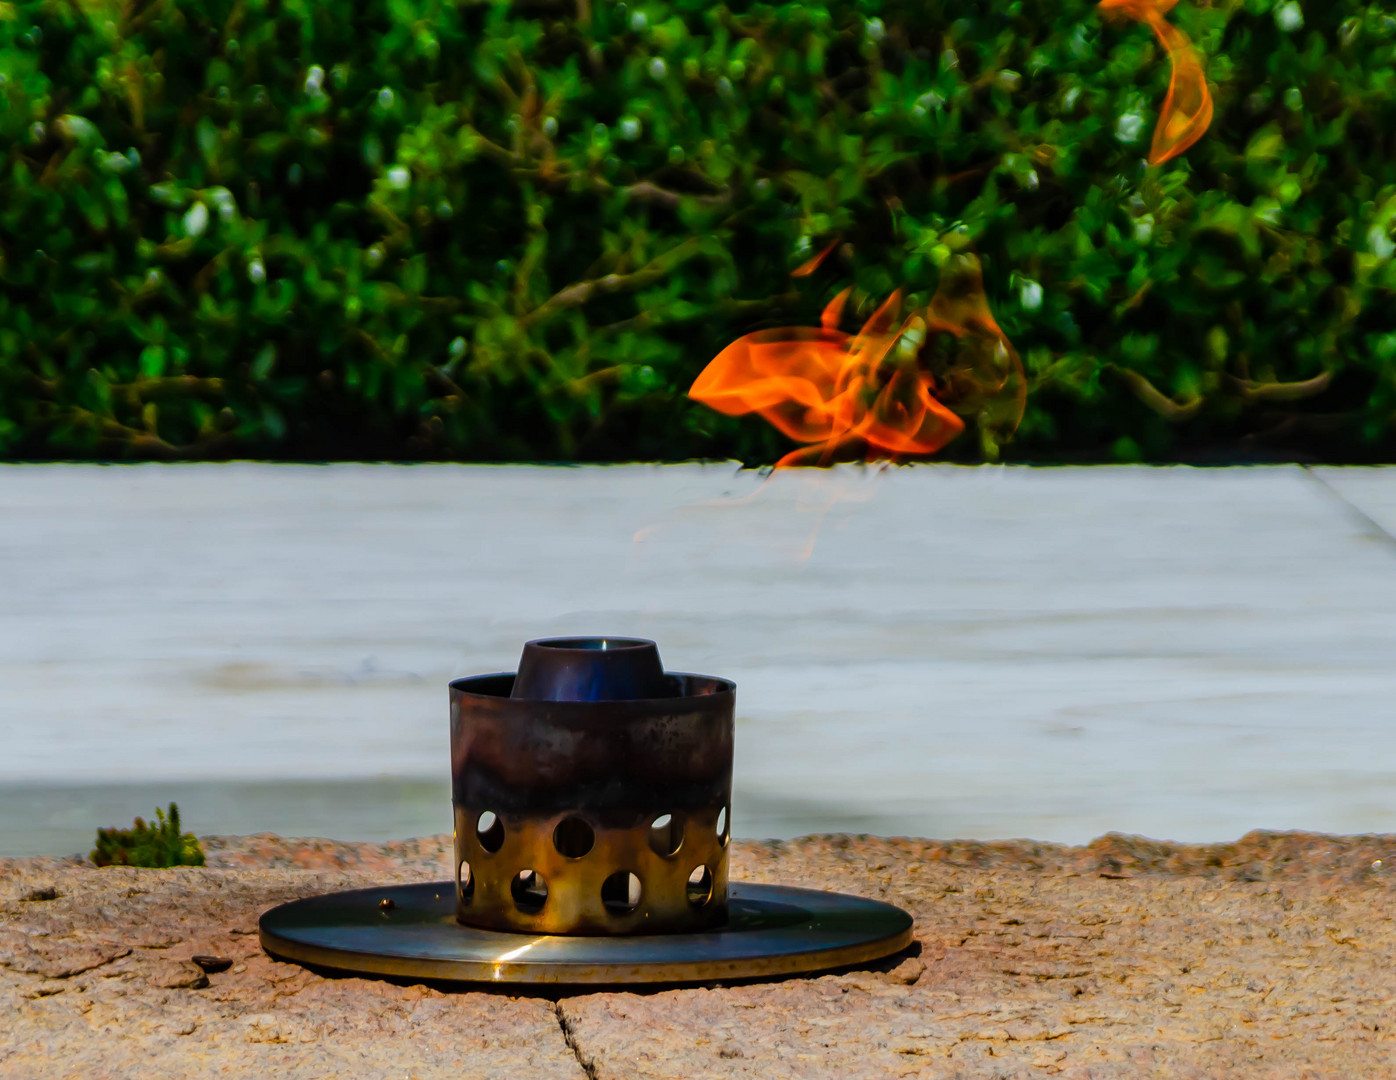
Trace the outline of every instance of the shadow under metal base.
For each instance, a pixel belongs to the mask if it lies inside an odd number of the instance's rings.
[[[889,904],[846,895],[770,885],[734,884],[729,888],[729,923],[720,929],[696,933],[617,936],[533,936],[461,926],[454,917],[454,883],[447,881],[349,891],[303,899],[268,910],[259,921],[259,939],[265,951],[279,958],[355,974],[495,984],[564,984],[680,983],[746,979],[815,972],[872,961],[901,950],[911,943],[912,916]]]

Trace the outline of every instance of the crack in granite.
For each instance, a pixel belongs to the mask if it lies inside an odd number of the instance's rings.
[[[578,1064],[588,1080],[599,1080],[594,1061],[586,1057],[576,1037],[575,1031],[566,1013],[563,1002],[559,1000],[554,1005],[556,1015],[565,1043],[574,1056]]]

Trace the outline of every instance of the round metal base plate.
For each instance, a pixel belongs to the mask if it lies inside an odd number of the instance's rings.
[[[259,921],[260,944],[275,957],[348,973],[494,984],[607,984],[700,982],[757,978],[812,972],[867,962],[895,953],[911,943],[912,918],[905,911],[885,903],[839,894],[768,885],[734,884],[729,888],[729,923],[720,929],[698,933],[619,936],[531,936],[461,926],[454,917],[454,884],[440,882],[350,891],[302,899],[268,910]]]

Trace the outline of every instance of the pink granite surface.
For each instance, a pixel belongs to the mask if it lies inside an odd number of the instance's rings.
[[[734,843],[734,878],[838,890],[898,902],[917,918],[914,953],[859,971],[738,987],[523,997],[321,976],[265,956],[254,932],[261,911],[294,897],[385,882],[439,879],[449,875],[448,836],[373,845],[254,836],[205,839],[209,866],[169,870],[101,869],[62,858],[0,861],[0,1077],[434,1077],[682,1078],[721,1077],[1306,1077],[1396,1077],[1396,837],[1253,833],[1229,845],[1178,845],[1110,835],[1080,849],[1028,842],[981,843],[829,836],[786,842]]]

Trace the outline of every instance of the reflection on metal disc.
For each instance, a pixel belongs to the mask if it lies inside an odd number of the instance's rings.
[[[356,974],[498,984],[563,984],[681,983],[758,978],[813,972],[873,961],[909,946],[913,919],[905,911],[885,903],[845,895],[769,885],[733,884],[730,889],[730,919],[724,927],[703,932],[616,936],[534,936],[465,927],[455,920],[454,883],[441,882],[348,891],[289,902],[265,913],[258,922],[261,946],[278,958]]]

